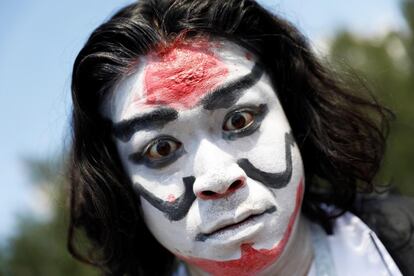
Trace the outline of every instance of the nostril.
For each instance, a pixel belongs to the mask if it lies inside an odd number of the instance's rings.
[[[207,190],[201,191],[196,194],[199,198],[207,200],[216,199],[228,196],[240,188],[245,184],[245,178],[241,177],[231,183],[231,185],[227,187],[228,188],[224,191],[217,192],[212,190]]]
[[[204,191],[200,193],[205,197],[211,197],[215,195],[216,195],[216,193],[212,191]]]
[[[229,191],[234,191],[238,189],[242,186],[243,186],[244,182],[243,180],[239,179],[235,181],[230,185],[230,186],[228,190]]]

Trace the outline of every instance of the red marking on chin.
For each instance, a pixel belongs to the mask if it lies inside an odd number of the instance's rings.
[[[197,258],[193,258],[178,256],[180,258],[189,263],[197,266],[203,270],[216,276],[220,275],[233,276],[253,276],[278,260],[284,250],[293,230],[293,227],[300,210],[302,200],[303,188],[303,180],[301,180],[298,186],[296,194],[296,203],[295,208],[291,216],[287,227],[280,242],[272,249],[261,249],[257,250],[253,248],[251,244],[241,244],[241,258],[236,260],[220,261]]]
[[[177,199],[176,198],[173,194],[169,194],[167,197],[167,201],[169,202],[173,202]]]
[[[176,108],[191,108],[195,106],[203,95],[212,90],[219,85],[228,74],[228,70],[224,63],[219,60],[211,49],[216,44],[204,40],[183,42],[169,49],[150,55],[149,62],[145,70],[144,83],[146,94],[146,105],[169,105]]]
[[[247,60],[252,60],[252,56],[253,57],[251,53],[249,52],[247,52],[246,51],[245,56]]]

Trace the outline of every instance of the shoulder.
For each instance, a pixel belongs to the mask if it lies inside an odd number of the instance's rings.
[[[333,221],[333,233],[329,235],[317,224],[311,224],[311,232],[314,246],[316,275],[335,275],[339,276],[346,275],[389,275],[398,276],[402,275],[395,262],[372,230],[356,216],[349,212],[345,213]],[[324,272],[331,271],[328,273]]]
[[[406,275],[414,275],[414,268],[411,263],[414,259],[414,198],[396,195],[389,195],[384,197],[364,198],[360,200],[355,212],[377,235],[383,243],[405,276]]]

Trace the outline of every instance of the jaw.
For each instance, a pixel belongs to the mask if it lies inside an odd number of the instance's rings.
[[[279,275],[307,275],[312,264],[314,257],[313,247],[312,244],[309,227],[309,221],[300,215],[294,227],[292,235],[288,242],[286,248],[277,261],[272,264],[259,273],[254,275],[260,276]]]
[[[268,269],[278,263],[282,255],[286,255],[285,250],[289,248],[291,243],[298,243],[291,240],[297,240],[296,235],[299,222],[299,215],[303,192],[303,181],[302,179],[297,187],[295,208],[290,216],[289,221],[281,239],[272,249],[255,249],[251,243],[245,243],[240,246],[241,255],[238,259],[223,261],[187,257],[177,255],[177,257],[183,260],[191,266],[189,267],[196,267],[213,275],[244,276],[250,276],[257,275]]]

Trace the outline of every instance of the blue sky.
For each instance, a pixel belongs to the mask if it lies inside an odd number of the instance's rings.
[[[22,162],[23,158],[47,158],[58,154],[69,144],[68,119],[70,112],[70,78],[72,63],[91,31],[122,6],[133,1],[123,0],[78,0],[64,1],[42,0],[33,1],[29,0],[2,0],[0,4],[0,112],[1,120],[0,141],[0,243],[15,231],[16,214],[29,211],[42,210],[40,199],[35,192]],[[378,35],[389,29],[400,29],[405,27],[399,8],[399,0],[356,0],[340,1],[318,0],[263,0],[258,1],[273,11],[289,19],[314,41],[318,41],[331,37],[339,28],[346,28],[357,32],[361,35]]]

